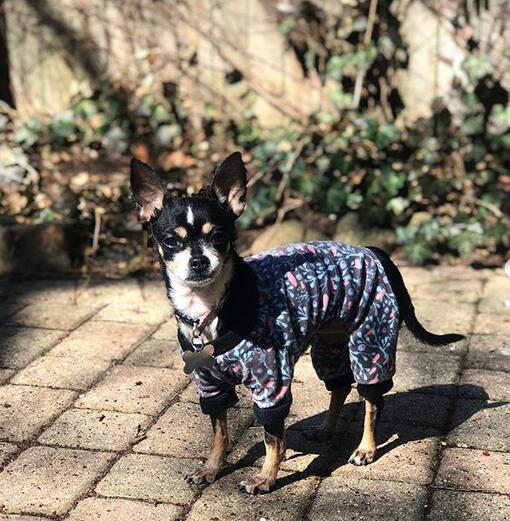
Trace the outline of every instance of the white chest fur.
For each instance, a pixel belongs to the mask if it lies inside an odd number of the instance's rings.
[[[167,272],[170,282],[170,286],[169,297],[175,309],[181,313],[195,320],[202,320],[209,315],[209,313],[217,307],[226,291],[231,278],[231,266],[224,266],[220,272],[211,283],[204,287],[200,287],[190,286],[178,278],[167,267]],[[204,341],[209,341],[217,338],[217,328],[219,320],[216,316],[209,325],[203,330],[202,337]],[[182,333],[191,341],[192,337],[192,326],[183,323],[179,321],[179,327]]]

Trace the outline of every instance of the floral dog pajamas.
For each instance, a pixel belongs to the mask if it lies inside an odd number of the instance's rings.
[[[208,413],[228,408],[236,402],[235,385],[243,384],[250,389],[256,416],[261,424],[280,422],[288,414],[292,400],[291,387],[294,365],[308,345],[312,345],[312,363],[319,377],[329,389],[355,381],[359,387],[387,383],[384,392],[391,388],[391,380],[395,370],[395,355],[399,326],[399,314],[397,301],[379,257],[370,249],[327,241],[289,245],[245,259],[256,275],[258,295],[258,315],[255,326],[247,338],[228,351],[215,357],[215,365],[209,369],[197,369],[193,373],[196,380],[203,412]],[[334,344],[321,342],[318,331],[332,319],[340,326],[342,333]]]

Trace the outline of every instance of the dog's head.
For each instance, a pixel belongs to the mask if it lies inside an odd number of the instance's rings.
[[[134,198],[138,205],[141,219],[151,223],[152,233],[162,260],[168,272],[181,283],[192,287],[209,285],[221,273],[234,248],[235,234],[235,220],[244,212],[247,180],[246,171],[240,152],[235,152],[216,167],[211,185],[199,194],[191,197],[175,198],[168,196],[156,172],[147,165],[135,159],[131,163],[131,188]]]

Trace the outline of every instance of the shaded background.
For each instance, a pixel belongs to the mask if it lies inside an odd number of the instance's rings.
[[[510,89],[510,2],[504,1],[368,0],[277,1],[252,0],[2,0],[0,10],[0,271],[73,271],[127,274],[154,269],[156,259],[146,247],[148,236],[137,221],[127,184],[129,158],[134,155],[158,168],[173,193],[191,193],[207,183],[214,164],[235,149],[242,149],[250,174],[249,208],[240,220],[240,251],[248,253],[286,242],[327,238],[382,246],[409,263],[468,263],[500,266],[508,253],[510,193],[510,110],[507,97]]]

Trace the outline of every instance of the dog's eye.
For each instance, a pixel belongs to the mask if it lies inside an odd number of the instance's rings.
[[[210,239],[213,243],[217,243],[218,244],[226,242],[227,238],[226,234],[221,230],[219,229],[215,229],[212,233],[210,237]]]
[[[182,243],[177,237],[173,236],[168,236],[162,241],[165,246],[171,249],[175,249],[181,247]]]

